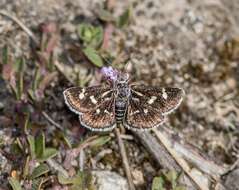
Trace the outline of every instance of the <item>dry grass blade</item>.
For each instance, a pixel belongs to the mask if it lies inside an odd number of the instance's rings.
[[[49,159],[46,161],[48,165],[56,171],[60,172],[61,173],[66,177],[68,177],[69,176],[67,171],[61,166],[63,165],[61,165],[52,159]]]

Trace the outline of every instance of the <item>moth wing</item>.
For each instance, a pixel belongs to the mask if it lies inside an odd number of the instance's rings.
[[[63,93],[65,101],[65,102],[71,110],[72,111],[78,114],[84,113],[90,110],[94,109],[101,104],[107,99],[109,99],[113,97],[113,92],[110,87],[100,86],[93,86],[91,87],[82,88],[80,87],[73,87],[66,89]]]
[[[156,127],[160,125],[164,122],[164,117],[161,112],[152,107],[148,106],[147,104],[143,104],[137,99],[130,99],[127,111],[127,113],[123,122],[123,125],[128,128],[130,129],[139,130],[152,129],[150,128]]]
[[[100,104],[97,108],[88,111],[79,116],[80,121],[83,126],[91,130],[96,131],[107,131],[111,130],[115,127],[116,123],[115,118],[115,106],[114,102],[115,102],[114,98],[112,98],[107,100],[106,100]]]
[[[132,87],[131,85],[132,93],[132,98],[137,98],[140,100],[141,104],[146,104],[162,113],[163,115],[167,115],[173,111],[181,104],[183,97],[185,93],[183,89],[179,88],[164,88],[152,87],[141,85],[142,86],[137,85],[133,85]]]

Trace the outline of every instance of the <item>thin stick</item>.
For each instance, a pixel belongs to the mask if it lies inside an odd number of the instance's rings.
[[[62,125],[60,125],[53,120],[45,111],[42,111],[42,115],[44,116],[47,121],[57,128],[61,129],[63,132],[63,128],[60,126]]]
[[[225,165],[220,165],[216,164],[213,160],[204,153],[201,151],[196,147],[185,141],[182,134],[178,131],[176,129],[172,129],[170,126],[166,125],[162,125],[160,128],[160,132],[169,140],[171,144],[171,148],[172,148],[181,156],[187,161],[191,164],[195,165],[196,169],[197,168],[211,177],[216,181],[220,180],[221,175],[222,175],[227,171],[228,167]]]
[[[157,129],[153,129],[154,132],[157,137],[167,150],[178,164],[182,169],[195,184],[200,190],[209,190],[208,187],[206,187],[195,178],[192,174],[190,170],[191,170],[189,166],[184,159],[180,156],[178,154],[172,147],[171,149],[171,144],[167,138],[159,131]]]
[[[5,11],[2,10],[1,9],[0,14],[9,18],[15,22],[29,35],[36,44],[37,45],[39,45],[40,44],[37,38],[30,29],[25,26],[23,22],[22,22],[16,17],[12,15]]]
[[[130,168],[127,156],[125,147],[122,139],[121,138],[121,137],[119,129],[120,126],[119,125],[115,128],[115,132],[119,146],[121,155],[123,162],[123,164],[125,171],[127,177],[130,190],[135,190],[135,188],[133,183],[132,174],[131,176]]]

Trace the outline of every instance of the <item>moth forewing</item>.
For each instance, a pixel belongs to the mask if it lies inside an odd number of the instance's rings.
[[[165,88],[153,87],[141,85],[142,86],[132,86],[132,98],[137,98],[140,100],[141,104],[146,104],[156,109],[164,115],[166,115],[170,113],[176,109],[181,103],[184,95],[185,94],[183,89],[179,88]]]
[[[81,114],[93,109],[94,109],[98,106],[103,102],[108,99],[112,98],[113,92],[110,87],[100,86],[94,86],[90,87],[83,88],[79,87],[73,87],[66,89],[63,93],[66,105],[70,108],[70,110],[78,114]],[[105,95],[103,98],[102,94],[106,94]]]

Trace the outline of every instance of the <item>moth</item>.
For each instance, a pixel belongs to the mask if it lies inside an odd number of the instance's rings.
[[[164,118],[178,107],[182,101],[184,94],[184,90],[180,88],[167,88],[153,87],[142,85],[136,85],[129,82],[129,74],[118,71],[110,67],[105,70],[104,75],[108,78],[110,82],[104,85],[94,86],[84,88],[78,87],[72,87],[67,89],[63,92],[66,105],[74,112],[79,115],[79,119],[82,126],[94,131],[107,131],[111,130],[119,123],[129,129],[136,130],[144,130],[159,126],[164,122]]]

